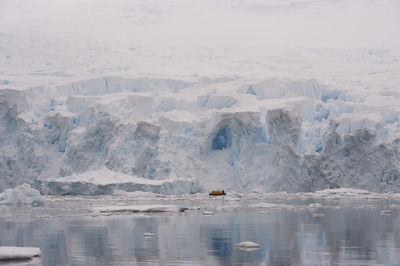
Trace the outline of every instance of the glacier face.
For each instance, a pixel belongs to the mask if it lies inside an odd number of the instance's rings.
[[[379,191],[399,191],[399,159],[400,113],[399,98],[400,40],[398,32],[399,9],[397,0],[355,1],[335,0],[206,1],[166,0],[161,1],[103,0],[60,1],[56,4],[51,0],[2,0],[0,11],[0,191],[26,182],[43,193],[112,193],[112,189],[141,190],[166,193],[189,193],[211,189],[221,189],[243,191],[312,191],[328,188],[349,187]],[[106,183],[93,182],[96,176],[107,179]]]
[[[112,193],[113,189],[139,190],[163,193],[190,193],[217,188],[229,190],[266,192],[277,191],[297,192],[346,187],[365,189],[379,192],[399,191],[400,163],[400,110],[392,108],[389,116],[386,108],[367,106],[365,97],[350,95],[344,91],[333,89],[314,80],[271,79],[252,83],[239,79],[224,79],[212,82],[153,79],[126,79],[119,77],[84,80],[60,86],[36,87],[23,90],[0,90],[0,151],[0,191],[24,183],[30,183],[45,194],[92,194]],[[104,175],[107,182],[98,184],[91,177]],[[125,181],[117,180],[124,175]]]

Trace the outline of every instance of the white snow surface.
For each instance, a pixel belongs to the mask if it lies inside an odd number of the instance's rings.
[[[111,194],[115,191],[144,191],[167,194],[192,193],[219,188],[241,192],[313,192],[318,190],[347,188],[383,192],[400,192],[400,38],[398,32],[400,6],[397,0],[312,1],[290,0],[253,1],[119,0],[112,1],[68,0],[2,0],[0,6],[0,191],[28,182],[44,194]]]
[[[14,260],[29,259],[29,258],[41,256],[41,252],[40,248],[34,247],[25,247],[5,246],[0,246],[0,261],[3,260]]]

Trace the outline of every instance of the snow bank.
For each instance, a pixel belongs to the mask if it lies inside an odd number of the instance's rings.
[[[0,193],[0,203],[10,204],[15,205],[22,205],[26,204],[37,205],[41,205],[45,202],[44,201],[39,191],[35,189],[31,188],[32,187],[28,184],[24,183],[24,184],[18,186],[14,188],[6,189],[4,192]]]
[[[40,248],[34,247],[24,247],[4,246],[0,246],[0,261],[3,260],[18,260],[29,259],[33,257],[37,257],[41,256],[41,252]]]

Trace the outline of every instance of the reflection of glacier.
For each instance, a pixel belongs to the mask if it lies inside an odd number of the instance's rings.
[[[49,182],[58,189],[70,181],[70,191],[76,186],[81,190],[85,190],[84,185],[93,178],[86,173],[96,173],[93,190],[108,194],[117,184],[130,184],[143,190],[157,191],[161,189],[142,185],[149,181],[165,180],[169,182],[161,193],[184,193],[219,187],[243,191],[313,191],[327,188],[350,187],[379,191],[400,191],[400,134],[399,109],[393,103],[375,107],[368,97],[332,89],[313,80],[300,80],[272,79],[259,82],[253,82],[231,79],[188,81],[143,78],[127,79],[116,77],[78,81],[64,86],[38,87],[22,90],[0,90],[0,190],[25,182],[41,187]],[[127,177],[126,183],[116,180],[118,175]],[[102,168],[115,174],[106,174],[101,180]],[[41,191],[48,193],[66,193],[62,191]],[[53,185],[62,180],[63,185]],[[124,185],[119,185],[117,189],[124,189]],[[179,189],[172,188],[179,183]],[[387,93],[381,97],[389,98]]]
[[[390,217],[382,217],[376,210],[366,209],[344,209],[326,209],[324,218],[313,218],[308,210],[298,211],[273,211],[269,217],[261,216],[255,212],[220,213],[216,216],[207,217],[193,213],[188,215],[176,216],[117,216],[100,218],[80,217],[44,219],[4,219],[0,219],[0,245],[13,245],[21,243],[39,246],[43,253],[43,265],[69,264],[88,265],[130,265],[134,264],[157,265],[172,265],[181,264],[208,265],[264,264],[271,265],[346,265],[350,263],[361,264],[397,265],[399,260],[399,248],[400,242],[397,236],[399,218],[397,213]],[[251,240],[260,244],[262,248],[248,253],[232,246],[244,240]],[[156,237],[146,239],[142,236],[144,232],[154,232]]]

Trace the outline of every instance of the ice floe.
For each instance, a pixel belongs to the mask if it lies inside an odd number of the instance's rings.
[[[256,248],[254,249],[260,248],[260,244],[249,241],[243,241],[245,242],[241,242],[234,245],[234,247],[243,248],[247,248],[251,249],[252,248]]]
[[[37,257],[41,256],[41,252],[40,248],[34,247],[25,247],[5,246],[0,246],[0,261],[3,260],[16,260],[29,259],[33,257]]]
[[[90,210],[91,213],[98,214],[112,214],[121,213],[119,214],[126,213],[152,213],[175,212],[183,212],[188,209],[187,208],[174,205],[149,205],[127,206],[121,206],[114,205],[110,206],[94,207]]]
[[[292,208],[292,206],[285,204],[278,204],[262,202],[257,203],[248,205],[248,208],[255,209],[261,208],[262,209],[288,209]]]

